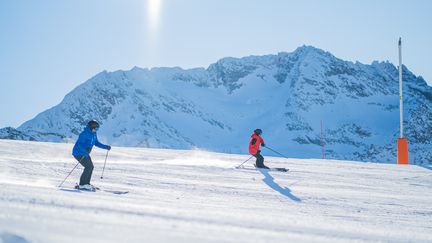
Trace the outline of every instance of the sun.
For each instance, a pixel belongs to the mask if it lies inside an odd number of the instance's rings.
[[[152,31],[154,31],[158,29],[159,28],[160,14],[161,10],[162,0],[147,0],[147,10],[149,26]]]

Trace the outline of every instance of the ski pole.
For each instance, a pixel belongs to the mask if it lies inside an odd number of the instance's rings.
[[[101,178],[102,180],[103,178],[104,170],[106,165],[108,154],[110,150],[107,150],[107,151],[104,164],[102,173]]]
[[[84,155],[75,166],[69,173],[66,177],[60,184],[58,187],[61,187],[63,184],[75,169],[78,165],[79,163],[80,165],[80,163],[84,157]]]
[[[266,146],[264,147],[272,151],[277,154],[281,155],[283,157],[288,159],[288,157],[274,150],[273,149]]]
[[[234,168],[240,168],[240,166],[241,166],[252,158],[254,156],[252,156],[239,165]]]

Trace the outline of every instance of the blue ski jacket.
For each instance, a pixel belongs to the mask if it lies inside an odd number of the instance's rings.
[[[90,152],[94,145],[100,148],[104,149],[108,149],[107,145],[103,144],[98,141],[96,132],[92,132],[87,126],[80,134],[73,148],[72,155],[75,156],[83,156],[88,157],[90,156]]]

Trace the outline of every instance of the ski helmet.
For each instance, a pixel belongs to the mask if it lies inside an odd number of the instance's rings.
[[[254,132],[255,134],[260,135],[262,134],[262,130],[258,128],[259,129],[255,129]]]
[[[96,120],[91,120],[87,123],[87,127],[91,130],[96,129],[98,129],[100,125],[99,124]]]

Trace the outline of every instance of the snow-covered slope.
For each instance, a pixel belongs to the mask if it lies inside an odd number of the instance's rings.
[[[248,140],[252,130],[258,127],[264,130],[264,138],[269,146],[294,157],[305,158],[321,158],[321,120],[323,121],[326,158],[366,161],[396,162],[396,142],[399,132],[399,114],[398,73],[395,66],[387,62],[375,62],[370,65],[343,61],[326,52],[310,46],[303,46],[291,53],[280,53],[276,55],[252,56],[241,58],[224,58],[204,69],[158,68],[148,69],[134,68],[129,71],[102,72],[70,92],[59,105],[41,113],[18,128],[20,132],[41,141],[74,141],[88,119],[98,119],[102,124],[99,137],[113,145],[187,149],[196,147],[221,152],[246,152]],[[432,163],[432,119],[432,90],[421,77],[417,77],[404,67],[406,134],[410,143],[410,161],[416,163]]]
[[[95,170],[92,183],[106,189],[129,190],[129,194],[117,195],[105,192],[73,192],[56,187],[74,166],[76,162],[70,156],[71,144],[0,140],[0,242],[108,242],[351,242],[432,242],[432,171],[415,165],[402,166],[398,165],[325,160],[286,159],[267,157],[267,165],[291,168],[289,173],[259,171],[252,169],[232,169],[249,156],[196,151],[114,147],[110,153],[103,181],[100,178],[105,152],[94,149]],[[66,189],[72,187],[78,179],[83,168],[79,167],[65,184]]]

